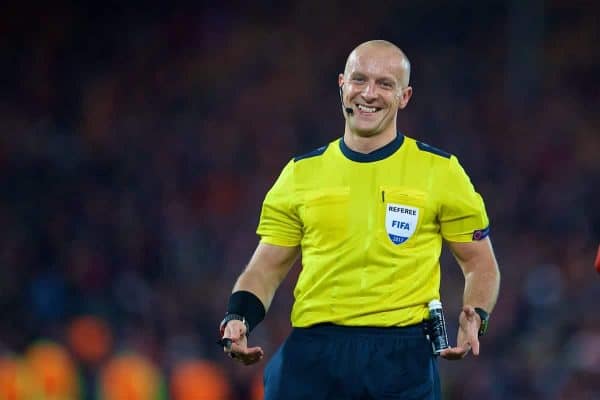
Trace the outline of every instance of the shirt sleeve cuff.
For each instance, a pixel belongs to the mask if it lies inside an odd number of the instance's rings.
[[[260,242],[261,243],[262,243],[279,246],[288,247],[294,247],[300,244],[299,241],[294,241],[292,240],[275,237],[269,236],[262,236]]]
[[[479,241],[489,236],[490,232],[490,228],[488,225],[486,228],[480,229],[465,233],[449,234],[444,234],[443,236],[445,240],[453,242],[460,242],[462,243],[475,241]]]

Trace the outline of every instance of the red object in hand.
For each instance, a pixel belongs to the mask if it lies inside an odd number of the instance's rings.
[[[600,273],[600,246],[599,244],[598,250],[595,261],[595,267],[597,272]]]

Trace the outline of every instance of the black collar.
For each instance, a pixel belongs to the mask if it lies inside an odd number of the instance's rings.
[[[384,146],[369,153],[361,153],[350,149],[345,143],[343,137],[340,140],[339,144],[341,152],[343,153],[345,157],[353,161],[362,163],[371,162],[382,160],[390,156],[398,150],[402,146],[404,139],[404,135],[398,132],[394,140]]]

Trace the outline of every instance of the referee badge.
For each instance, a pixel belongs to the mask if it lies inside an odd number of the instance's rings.
[[[386,208],[386,229],[388,236],[394,244],[398,245],[407,241],[415,232],[417,226],[419,214],[419,208],[412,206],[391,203],[387,203]]]

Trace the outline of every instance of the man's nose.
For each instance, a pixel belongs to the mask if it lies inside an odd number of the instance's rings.
[[[370,83],[366,85],[365,86],[361,94],[365,99],[366,100],[372,100],[376,98],[377,96],[376,90],[376,86],[374,83]]]

